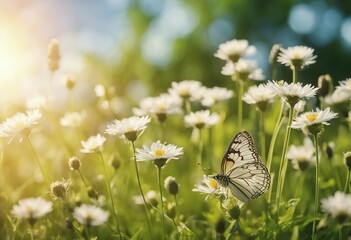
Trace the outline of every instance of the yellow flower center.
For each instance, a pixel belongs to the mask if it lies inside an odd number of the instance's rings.
[[[209,186],[214,189],[217,189],[218,187],[219,186],[217,181],[213,179],[210,179],[209,182]]]
[[[157,157],[161,157],[165,155],[165,151],[162,149],[156,149],[154,152],[155,156]]]
[[[318,115],[317,113],[310,113],[306,115],[306,117],[309,122],[313,122],[317,119]]]

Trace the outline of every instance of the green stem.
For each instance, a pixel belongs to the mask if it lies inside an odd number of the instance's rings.
[[[47,182],[48,184],[48,179],[42,166],[38,157],[34,148],[30,139],[28,135],[26,137],[28,141],[32,151],[34,153],[35,157],[36,160],[38,164],[40,169],[46,183]]]
[[[292,71],[293,73],[293,83],[296,83],[297,81],[297,71],[294,67]]]
[[[271,140],[268,154],[267,167],[268,171],[270,172],[272,160],[273,158],[273,152],[275,145],[276,140],[281,127],[283,122],[283,115],[285,103],[286,102],[282,101],[281,109],[275,126],[272,136]]]
[[[90,187],[89,186],[86,181],[81,172],[79,168],[78,170],[77,170],[86,188]]]
[[[318,210],[319,196],[319,181],[320,183],[319,174],[320,170],[319,169],[319,162],[318,143],[318,135],[316,134],[314,134],[314,140],[316,156],[316,165],[315,184],[315,194],[314,213],[313,225],[312,234],[312,238],[313,240],[317,237],[315,235],[316,227],[316,219]]]
[[[276,69],[277,64],[276,63],[272,63],[271,68],[271,79],[273,80],[277,80],[277,67]]]
[[[100,157],[103,166],[105,178],[105,181],[107,188],[111,203],[112,207],[113,214],[115,221],[118,233],[119,233],[120,239],[122,239],[121,230],[120,232],[120,227],[118,219],[117,212],[115,208],[114,202],[110,185],[110,183],[107,171],[106,165],[101,152],[99,151],[97,152]]]
[[[238,100],[237,98],[238,104],[238,120],[237,118],[238,124],[238,129],[241,130],[242,128],[243,112],[242,95],[243,97],[244,85],[243,83],[240,79],[237,81],[239,89],[238,90]]]
[[[177,225],[173,217],[172,221],[174,226],[177,233],[178,238],[179,240],[179,233]]]
[[[287,151],[290,137],[291,129],[291,125],[293,117],[293,107],[290,107],[289,112],[289,118],[284,140],[283,148],[281,158],[278,176],[277,182],[278,181],[277,185],[276,196],[277,217],[277,223],[279,219],[279,215],[280,201],[282,196],[285,179],[287,167],[287,163],[288,163],[286,156]]]
[[[189,114],[191,111],[191,104],[189,98],[186,98],[185,101],[185,106],[186,114]]]
[[[203,148],[202,129],[199,128],[198,131],[199,129],[199,150],[197,160],[197,165],[198,163],[201,167],[202,161],[202,156]]]
[[[135,170],[136,172],[138,185],[140,193],[142,197],[144,203],[145,217],[147,221],[147,224],[150,237],[152,240],[152,235],[150,222],[148,213],[147,204],[143,191],[141,185],[140,179],[137,162],[136,157],[136,153],[134,141],[131,141],[133,150],[133,155],[135,166]]]
[[[162,217],[163,233],[164,239],[166,239],[165,221],[164,212],[163,194],[162,188],[161,175],[161,167],[157,167],[158,182],[160,194],[161,208]]]
[[[265,163],[266,161],[266,155],[265,132],[264,115],[264,111],[260,111],[260,130],[261,146],[261,157],[263,162]]]
[[[339,239],[338,237],[339,240],[343,239],[342,236],[342,229],[343,225],[341,224],[340,224],[338,232],[338,235]]]
[[[351,170],[349,167],[348,169],[347,176],[345,185],[344,190],[345,193],[349,192],[348,191],[350,179],[350,174]]]

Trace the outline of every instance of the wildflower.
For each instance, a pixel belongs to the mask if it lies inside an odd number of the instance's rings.
[[[172,87],[168,89],[168,92],[172,95],[176,95],[184,99],[191,99],[191,98],[193,95],[195,93],[200,89],[201,85],[202,84],[198,81],[192,80],[184,80],[180,82],[172,82],[171,85]]]
[[[310,165],[315,165],[316,163],[315,153],[315,149],[312,142],[307,138],[305,138],[304,143],[304,145],[300,146],[291,145],[288,150],[287,154],[287,158],[291,160],[294,169],[303,171],[307,169]]]
[[[351,216],[351,196],[339,191],[338,191],[332,196],[330,196],[321,200],[321,207],[324,212],[330,214],[333,218],[335,220],[339,223],[343,223],[345,220]]]
[[[234,80],[239,79],[243,81],[252,80],[263,80],[265,77],[262,72],[262,69],[258,68],[257,69],[256,62],[252,60],[248,60],[240,59],[235,65],[231,62],[227,62],[225,66],[222,69],[221,74],[228,76],[232,76]]]
[[[241,207],[239,204],[238,200],[237,200],[233,197],[227,197],[222,203],[222,207],[226,212],[226,214],[234,220],[236,220],[240,217],[241,211]]]
[[[250,46],[247,40],[240,40],[234,39],[221,44],[220,44],[218,49],[214,56],[227,61],[231,61],[235,63],[242,57],[246,55],[250,55],[256,52],[256,48],[254,46]]]
[[[259,110],[264,111],[266,108],[268,102],[271,102],[276,95],[272,90],[272,89],[265,84],[260,84],[259,86],[255,85],[250,87],[243,97],[242,100],[249,104],[255,104],[258,108]]]
[[[202,111],[192,112],[184,117],[185,125],[189,127],[195,127],[200,129],[204,127],[209,127],[213,126],[217,124],[219,120],[219,116],[217,113],[213,113],[211,114],[209,110],[200,110]]]
[[[81,152],[85,153],[89,153],[100,152],[103,150],[103,145],[106,140],[107,139],[103,136],[99,134],[95,135],[97,136],[93,136],[89,137],[87,141],[81,141],[81,145],[83,146],[83,149],[81,149]]]
[[[216,87],[210,88],[202,87],[198,94],[198,98],[203,106],[210,107],[218,102],[226,100],[232,97],[234,93],[232,91],[225,88],[220,87]]]
[[[65,76],[62,81],[63,81],[63,85],[69,90],[71,90],[75,87],[76,79],[71,75],[67,75],[69,76]]]
[[[140,116],[150,114],[155,114],[160,122],[161,122],[165,121],[168,115],[181,113],[181,110],[182,100],[179,96],[175,95],[167,94],[161,94],[160,96],[156,97],[150,97],[143,99],[140,103],[140,108],[132,109],[135,114]]]
[[[50,191],[54,199],[61,199],[61,200],[65,199],[65,198],[70,186],[70,180],[62,179],[61,181],[57,181],[53,182],[50,186]]]
[[[351,167],[351,152],[349,151],[350,152],[346,152],[344,155],[344,163],[348,168],[350,171]]]
[[[335,143],[333,142],[326,142],[328,143],[323,143],[323,150],[327,156],[330,161],[333,158],[334,154]]]
[[[21,219],[28,219],[29,223],[32,224],[38,219],[41,218],[47,214],[52,211],[52,202],[51,202],[39,197],[35,198],[28,198],[20,200],[19,200],[18,204],[13,206],[11,212],[16,218]]]
[[[331,111],[330,108],[326,108],[328,109],[322,110],[317,109],[316,111],[306,112],[296,117],[292,123],[291,127],[295,129],[301,129],[304,133],[308,134],[312,134],[314,135],[322,132],[323,130],[323,125],[329,125],[328,121],[333,120],[331,119],[337,118],[338,114]]]
[[[281,48],[280,50],[281,52],[278,58],[278,62],[290,67],[292,69],[298,70],[302,70],[305,66],[312,64],[316,62],[315,60],[317,56],[313,55],[314,49],[306,47],[307,46],[295,46],[293,47],[289,47],[286,49]]]
[[[269,60],[271,64],[276,64],[277,62],[281,47],[282,47],[281,44],[274,44],[271,49],[270,53]]]
[[[36,95],[31,97],[27,99],[26,98],[25,104],[27,109],[38,109],[42,108],[46,105],[47,101],[45,96],[41,95]]]
[[[121,162],[119,158],[118,158],[113,155],[111,158],[110,163],[112,167],[116,170],[118,170],[120,167],[121,166]]]
[[[10,142],[15,138],[19,138],[19,141],[22,141],[23,137],[29,135],[32,127],[37,124],[38,121],[41,117],[42,116],[38,109],[34,109],[36,110],[29,110],[26,114],[22,113],[18,113],[11,117],[6,119],[3,123],[0,124],[0,137],[9,137],[10,139],[9,143]]]
[[[170,160],[175,159],[179,159],[179,156],[183,154],[183,149],[182,147],[178,147],[172,144],[163,144],[159,141],[156,142],[152,143],[150,147],[149,147],[145,145],[144,144],[143,149],[136,149],[136,157],[137,161],[144,161],[153,160],[155,165],[158,167],[162,167]]]
[[[156,191],[152,190],[150,190],[145,194],[145,198],[146,202],[155,207],[157,207],[158,203],[158,199]],[[143,200],[141,195],[140,195],[132,197],[135,204],[140,205],[144,204]]]
[[[73,171],[75,170],[79,170],[81,165],[81,162],[79,158],[75,157],[73,157],[69,158],[69,161],[68,161],[70,169]]]
[[[168,191],[171,195],[176,195],[178,193],[179,189],[179,185],[175,178],[172,176],[168,176],[164,181],[164,186]]]
[[[165,210],[165,214],[171,219],[174,219],[176,216],[176,204],[174,203],[168,203],[168,204]]]
[[[332,83],[333,81],[330,75],[328,74],[324,75],[319,76],[318,81],[318,95],[322,97],[323,97],[327,96],[332,86]]]
[[[343,91],[342,89],[338,88],[333,92],[333,93],[329,95],[324,98],[325,103],[326,103],[329,105],[336,105],[349,102],[349,101],[351,97],[351,92]]]
[[[52,39],[48,47],[48,67],[51,72],[52,72],[56,71],[59,67],[60,57],[60,48],[59,41],[56,39]]]
[[[192,190],[194,192],[198,192],[203,194],[207,194],[207,196],[205,199],[205,200],[209,197],[214,194],[219,195],[223,195],[225,192],[224,188],[214,179],[205,175],[204,175],[201,183],[196,185],[195,186]]]
[[[139,138],[139,137],[143,132],[146,128],[148,123],[151,121],[150,117],[146,115],[147,116],[138,117],[140,116],[134,116],[129,118],[125,118],[121,120],[114,120],[112,124],[107,125],[107,130],[106,128],[105,133],[112,135],[119,135],[120,138],[124,138],[132,142]]]
[[[109,213],[101,208],[93,205],[83,204],[80,206],[75,208],[73,213],[73,217],[80,223],[84,225],[89,227],[92,226],[96,226],[104,224],[108,219],[109,215]]]
[[[337,89],[338,89],[345,92],[347,94],[351,96],[351,78],[347,78],[346,80],[340,82],[339,85],[338,87],[337,85]]]
[[[60,120],[60,124],[65,127],[69,127],[74,128],[79,127],[82,123],[86,116],[87,115],[83,112],[67,112]]]
[[[297,102],[303,98],[309,98],[315,96],[316,93],[318,89],[314,87],[310,84],[303,86],[300,82],[296,83],[292,83],[282,82],[284,83],[273,81],[269,81],[267,85],[268,86],[280,97],[281,97],[287,102],[288,102],[291,107],[295,107],[294,106]]]

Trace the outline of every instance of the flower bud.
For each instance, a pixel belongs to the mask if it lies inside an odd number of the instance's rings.
[[[121,162],[117,157],[113,156],[112,157],[112,158],[110,162],[111,166],[116,170],[118,170],[120,168],[121,164]]]
[[[69,90],[72,90],[74,88],[75,84],[75,79],[71,76],[67,76],[64,81],[64,83],[65,87]]]
[[[89,186],[91,187],[88,187],[87,193],[89,197],[89,198],[98,199],[99,195],[98,197],[98,193],[93,187]]]
[[[50,191],[54,198],[56,199],[60,199],[62,200],[66,198],[66,195],[70,185],[70,181],[68,180],[63,179],[62,181],[58,181],[54,182],[50,185]]]
[[[76,170],[78,171],[81,165],[81,161],[76,157],[71,157],[68,162],[69,162],[70,169],[73,171]]]
[[[48,67],[51,72],[52,72],[56,71],[59,67],[60,57],[60,48],[59,41],[56,39],[52,39],[48,47]]]
[[[222,217],[220,217],[217,221],[215,227],[217,233],[222,234],[225,232],[226,228],[226,222],[224,218]]]
[[[332,79],[330,75],[328,74],[324,75],[319,76],[318,81],[318,94],[320,97],[324,97],[327,96],[331,88],[332,84]]]
[[[281,47],[282,47],[281,44],[274,44],[271,49],[270,53],[269,60],[271,64],[276,64],[277,62],[278,57]]]
[[[350,152],[346,152],[344,155],[344,161],[345,165],[349,168],[350,171],[351,169],[351,152],[349,151]]]
[[[175,195],[178,193],[179,189],[179,185],[174,177],[170,176],[169,176],[165,179],[164,184],[165,188],[167,189],[170,194]]]
[[[176,216],[176,204],[174,203],[168,203],[168,204],[165,211],[166,214],[169,218],[174,219]]]

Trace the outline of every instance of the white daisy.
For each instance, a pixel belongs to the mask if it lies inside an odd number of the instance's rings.
[[[217,113],[213,113],[211,114],[209,110],[200,110],[202,111],[192,112],[184,117],[185,125],[188,127],[194,127],[198,128],[209,127],[216,125],[219,121],[219,116]]]
[[[300,82],[296,83],[292,83],[282,82],[284,83],[273,81],[269,81],[267,84],[278,96],[283,98],[284,100],[288,102],[290,106],[294,106],[297,102],[303,98],[309,98],[315,96],[316,93],[318,89],[310,84],[308,84],[304,86]]]
[[[305,138],[303,146],[299,146],[291,145],[288,150],[287,154],[287,158],[291,160],[294,169],[303,171],[307,169],[309,166],[314,165],[316,164],[315,151],[313,144],[309,138]]]
[[[159,198],[156,192],[157,191],[151,190],[145,194],[145,198],[146,202],[155,207],[157,207],[159,200],[158,200]],[[140,195],[138,195],[133,197],[133,202],[138,205],[143,205],[144,203],[143,197]]]
[[[95,135],[97,136],[92,136],[87,139],[87,141],[81,141],[81,145],[83,146],[83,149],[81,149],[81,152],[86,153],[90,153],[101,152],[103,149],[103,145],[106,140],[107,139],[103,136],[99,134]]]
[[[10,142],[15,138],[19,138],[19,141],[22,141],[23,137],[28,135],[29,134],[32,127],[37,124],[38,121],[41,117],[42,116],[38,109],[34,109],[36,110],[29,110],[26,114],[22,113],[18,113],[11,117],[6,119],[3,123],[0,124],[0,137],[9,137],[10,139],[9,143]]]
[[[247,40],[240,40],[234,39],[221,44],[220,44],[218,49],[214,56],[227,61],[237,62],[243,56],[252,54],[256,52],[256,48],[254,46],[250,46]]]
[[[276,95],[276,94],[270,87],[265,84],[261,84],[259,85],[255,85],[250,87],[244,95],[242,99],[244,101],[249,104],[255,104],[260,110],[264,111],[266,107],[267,103],[272,101]]]
[[[344,103],[349,102],[351,97],[351,90],[350,92],[346,91],[341,88],[337,88],[332,94],[328,95],[324,98],[325,103],[326,103],[329,105],[336,105]]]
[[[281,48],[280,50],[281,52],[278,58],[278,62],[290,67],[291,69],[295,68],[297,70],[301,70],[306,66],[315,63],[316,55],[313,55],[314,49],[304,46],[295,46],[293,47],[289,47],[286,49]]]
[[[160,96],[156,97],[148,97],[144,99],[140,102],[140,108],[134,108],[133,111],[135,115],[141,116],[149,114],[154,114],[158,117],[159,121],[161,117],[165,117],[164,118],[168,115],[181,113],[181,110],[182,100],[179,96],[175,95],[167,94],[161,94]]]
[[[230,98],[234,95],[233,91],[229,90],[225,88],[214,86],[216,87],[211,88],[203,87],[201,89],[198,93],[198,98],[203,106],[209,107],[221,101],[222,101],[226,100]]]
[[[321,200],[321,207],[324,212],[330,214],[336,221],[340,223],[344,222],[347,218],[351,217],[351,196],[342,192],[338,191],[332,196],[330,196]]]
[[[200,184],[196,184],[194,188],[191,190],[194,192],[198,192],[202,194],[206,194],[208,195],[206,198],[206,199],[214,194],[216,195],[220,195],[225,194],[225,189],[214,179],[205,175],[203,175],[203,178]]]
[[[79,127],[82,123],[86,116],[87,115],[83,112],[67,112],[60,120],[60,122],[61,126],[74,128]]]
[[[144,144],[143,149],[136,149],[136,157],[137,161],[146,161],[153,160],[156,162],[154,162],[158,167],[160,163],[161,165],[160,167],[164,166],[169,160],[175,159],[179,159],[179,156],[183,154],[183,149],[182,147],[178,147],[172,144],[167,144],[165,143],[163,144],[159,141],[156,142],[152,143],[150,147],[149,147],[145,145]],[[155,161],[157,160],[161,160],[159,161]]]
[[[168,89],[168,92],[172,95],[176,95],[184,99],[188,99],[192,100],[192,95],[198,91],[202,85],[201,82],[193,80],[184,80],[180,82],[172,82],[171,85],[172,87]]]
[[[35,198],[28,198],[20,200],[19,201],[17,205],[14,205],[11,211],[11,214],[15,216],[16,218],[21,219],[28,219],[32,225],[33,224],[35,220],[40,218],[52,211],[52,206],[53,206],[52,202],[51,202],[39,197]]]
[[[86,226],[96,226],[104,224],[108,219],[110,213],[106,211],[99,207],[93,205],[83,204],[80,206],[75,208],[73,213],[73,217],[80,223]]]
[[[321,132],[322,128],[321,130],[322,125],[327,125],[331,124],[327,121],[333,120],[331,119],[337,118],[338,114],[331,111],[330,108],[326,108],[328,109],[322,110],[317,109],[316,111],[306,112],[298,116],[294,119],[292,123],[291,128],[297,129],[301,129],[304,133],[309,134],[307,133],[315,134]]]
[[[127,139],[127,140],[131,141],[135,141],[143,132],[146,128],[148,123],[151,121],[150,117],[146,115],[147,116],[134,116],[129,118],[125,118],[121,120],[114,120],[112,124],[107,125],[107,127],[105,131],[105,133],[112,135],[117,135],[121,138]]]
[[[244,80],[245,81],[249,79],[254,80],[264,80],[265,76],[264,77],[262,69],[258,68],[257,69],[256,61],[252,60],[248,60],[240,59],[237,63],[227,62],[223,68],[222,69],[221,74],[228,76],[237,76],[240,80]]]
[[[346,94],[351,95],[351,78],[347,78],[346,80],[339,82],[339,87],[338,85],[336,89],[342,91]]]

